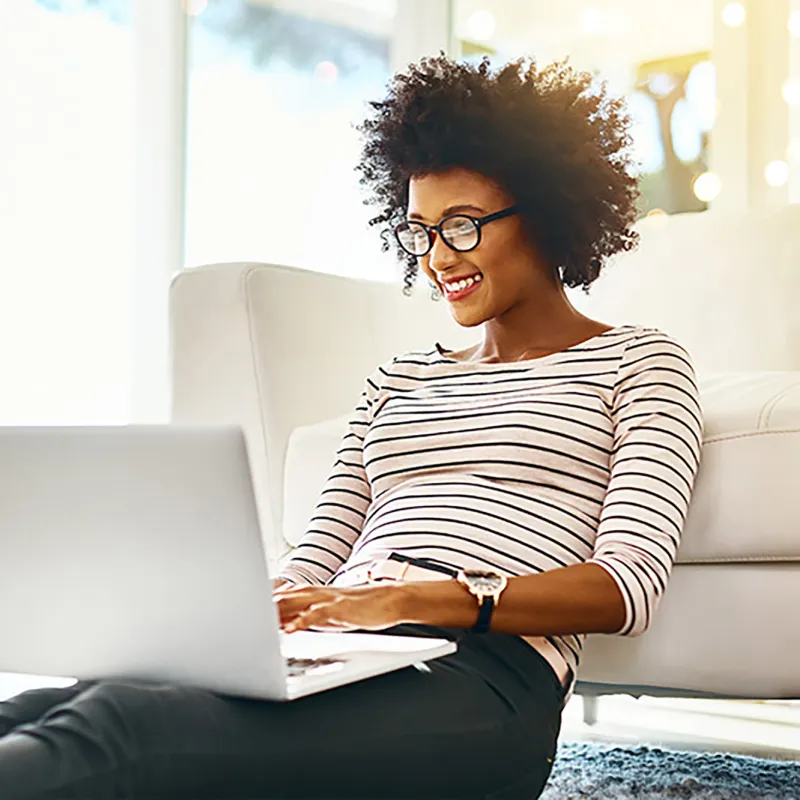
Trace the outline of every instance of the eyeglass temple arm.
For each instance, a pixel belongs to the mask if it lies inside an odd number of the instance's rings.
[[[477,220],[482,225],[510,215],[517,212],[518,207],[515,205],[494,213],[485,216]]]

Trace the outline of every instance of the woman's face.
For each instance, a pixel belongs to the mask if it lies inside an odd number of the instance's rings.
[[[537,267],[540,262],[525,236],[519,215],[513,215],[487,223],[482,229],[480,244],[472,251],[460,252],[451,249],[435,231],[431,251],[418,259],[419,266],[428,278],[434,282],[450,305],[451,312],[459,324],[471,327],[504,314],[526,297],[535,296],[536,287],[541,285],[544,270]],[[407,219],[434,225],[450,214],[462,213],[479,218],[514,205],[514,199],[493,182],[482,175],[462,168],[455,168],[445,172],[410,178]],[[472,290],[461,297],[449,291],[446,285],[477,274],[483,276]]]

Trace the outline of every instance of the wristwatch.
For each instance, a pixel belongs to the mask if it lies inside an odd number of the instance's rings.
[[[507,580],[506,576],[490,571],[468,569],[458,571],[455,579],[477,598],[480,607],[477,622],[471,630],[476,633],[485,633],[489,631],[490,623],[493,612],[499,602],[500,596],[507,586]]]
[[[471,630],[476,633],[485,633],[489,631],[490,623],[494,608],[498,605],[500,596],[507,586],[507,579],[504,575],[490,571],[471,569],[458,569],[423,558],[417,558],[393,552],[391,552],[381,566],[389,566],[396,562],[403,564],[399,576],[403,578],[409,565],[444,574],[454,578],[478,599],[479,608],[478,620]],[[380,580],[381,576],[377,575],[370,569],[367,574],[370,580]],[[397,579],[398,575],[392,574],[390,578]]]

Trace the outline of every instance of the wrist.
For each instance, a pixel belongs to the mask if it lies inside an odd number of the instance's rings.
[[[423,582],[403,582],[396,584],[398,608],[398,615],[403,623],[424,624],[441,627],[470,628],[476,623],[479,609],[476,598],[464,587],[455,580],[450,580]]]

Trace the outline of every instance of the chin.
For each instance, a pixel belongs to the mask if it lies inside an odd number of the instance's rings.
[[[472,327],[476,327],[484,323],[490,317],[488,317],[474,313],[454,313],[452,315],[457,323],[463,327],[471,328]]]
[[[473,308],[459,307],[455,304],[451,304],[449,309],[452,317],[460,326],[469,328],[478,326],[482,324],[493,317],[482,304]]]

